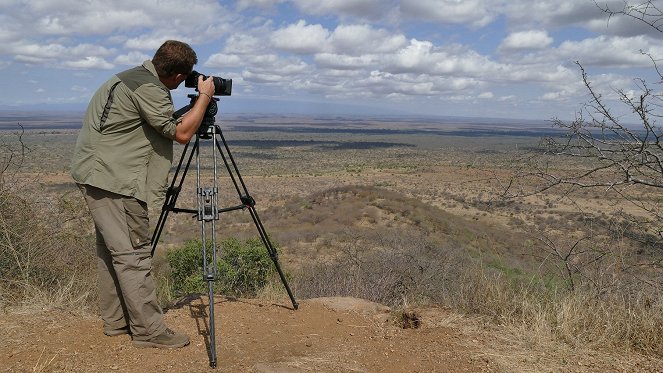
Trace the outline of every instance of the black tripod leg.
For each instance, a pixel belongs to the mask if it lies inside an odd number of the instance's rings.
[[[171,184],[167,190],[164,203],[162,207],[161,212],[153,233],[151,241],[152,248],[151,251],[151,256],[153,257],[159,240],[169,214],[175,207],[176,202],[194,154],[199,145],[197,139],[191,150],[186,165],[183,170],[181,178],[178,178],[184,162],[190,143],[186,144],[175,172],[172,179]]]
[[[203,280],[207,282],[208,290],[209,316],[209,361],[210,367],[215,368],[217,364],[215,323],[214,283],[217,275],[217,261],[216,222],[219,218],[218,207],[218,190],[216,174],[216,148],[212,147],[213,165],[214,174],[212,187],[203,187],[201,183],[201,164],[199,152],[196,152],[196,172],[197,178],[196,185],[198,205],[197,218],[200,223],[201,233],[201,243],[203,274]]]
[[[216,128],[217,134],[223,144],[224,152],[217,138],[215,142],[230,177],[241,200],[245,207],[249,209],[250,213],[260,237],[272,260],[291,301],[294,309],[298,309],[298,305],[290,288],[286,278],[278,262],[278,254],[276,248],[272,245],[267,233],[254,207],[255,201],[250,195],[241,175],[227,143],[220,129]]]
[[[208,280],[208,298],[210,314],[209,320],[210,336],[210,348],[209,361],[210,367],[217,368],[216,344],[215,331],[214,301],[213,284],[213,280]]]
[[[278,253],[276,249],[272,244],[268,236],[255,208],[251,205],[252,206],[248,206],[251,216],[258,231],[261,239],[270,256],[270,257],[273,262],[281,280],[285,288],[292,303],[294,309],[297,310],[298,309],[298,305],[290,288],[286,278],[280,266],[278,259]]]

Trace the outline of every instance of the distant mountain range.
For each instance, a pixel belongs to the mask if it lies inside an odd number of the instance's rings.
[[[236,97],[221,97],[219,104],[219,111],[221,115],[240,114],[267,116],[274,115],[302,116],[311,117],[326,117],[330,116],[349,117],[415,118],[420,119],[460,121],[470,123],[513,123],[514,121],[540,124],[545,121],[499,118],[472,118],[444,115],[425,115],[415,112],[410,112],[394,108],[377,107],[359,103],[355,104],[327,102],[316,102]],[[71,104],[27,104],[18,106],[6,105],[0,105],[0,116],[9,113],[83,113],[86,109],[88,103],[73,103]],[[175,97],[175,106],[177,110],[189,104],[188,99]]]

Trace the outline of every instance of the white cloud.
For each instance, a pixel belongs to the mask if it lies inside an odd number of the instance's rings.
[[[323,1],[317,0],[291,0],[295,5],[304,12],[315,15],[323,15],[334,14],[345,15],[373,19],[379,18],[385,14],[391,7],[382,0],[327,0]]]
[[[241,11],[251,8],[273,9],[277,4],[286,1],[284,0],[238,0],[236,3],[236,8]]]
[[[113,62],[120,65],[139,65],[146,60],[151,59],[152,56],[136,51],[131,51],[127,54],[120,55],[115,58]]]
[[[442,23],[453,24],[467,24],[473,27],[483,27],[490,23],[498,14],[493,6],[492,1],[472,0],[400,0],[400,10],[404,16],[414,19],[423,19]]]
[[[554,27],[585,24],[587,21],[598,18],[607,19],[607,16],[591,1],[565,0],[542,0],[538,1],[520,0],[513,0],[509,1],[504,1],[499,4],[502,13],[507,17],[516,25],[527,28]]]
[[[393,58],[393,64],[396,69],[407,71],[425,72],[430,70],[436,59],[432,43],[428,41],[419,41],[415,39],[412,39],[407,47],[399,51]],[[443,55],[439,60],[444,59]]]
[[[587,65],[621,67],[646,67],[652,65],[648,57],[641,54],[640,50],[653,53],[654,55],[663,56],[663,47],[653,44],[645,36],[629,37],[616,37],[600,36],[595,38],[586,39],[579,41],[564,41],[557,49],[550,51],[553,53],[556,60],[564,59],[568,60],[577,61]]]
[[[503,66],[472,50],[459,45],[451,45],[443,47],[435,47],[432,42],[412,39],[409,45],[392,56],[387,68],[390,71],[396,73],[401,72],[437,75],[448,75],[477,77],[482,76],[491,76],[498,73],[502,74]]]
[[[292,24],[284,28],[274,31],[270,37],[271,43],[275,48],[288,52],[306,54],[310,54],[324,51],[326,48],[327,40],[330,32],[319,24],[309,25],[304,20],[300,20],[296,24]]]
[[[528,31],[522,31],[509,34],[503,41],[499,48],[507,50],[536,49],[543,49],[548,47],[553,43],[553,38],[548,35],[547,31],[539,30],[532,30]]]
[[[310,65],[296,57],[285,58],[272,54],[267,55],[245,57],[245,67],[240,76],[248,82],[269,83],[283,82],[290,85],[294,80],[309,76],[312,73]],[[219,61],[221,65],[212,67],[223,67],[223,61]]]
[[[377,55],[347,56],[349,55],[327,53],[315,54],[315,61],[318,66],[322,68],[345,70],[350,70],[366,68],[373,66],[378,62],[379,58]]]
[[[373,29],[370,25],[340,25],[336,28],[331,36],[329,41],[334,51],[338,53],[352,55],[357,53],[361,54],[370,53],[383,53],[396,51],[407,43],[405,36],[401,34],[394,34],[384,29]]]
[[[515,95],[508,95],[506,96],[502,96],[497,99],[498,102],[504,102],[511,101],[517,98],[516,97]]]
[[[85,57],[85,58],[73,61],[67,61],[63,63],[63,66],[70,68],[81,69],[111,69],[116,66],[112,64],[99,57]]]
[[[75,85],[71,87],[71,90],[75,92],[79,92],[83,93],[85,92],[89,92],[90,90],[89,88],[80,86],[79,85]]]
[[[191,43],[191,41],[185,37],[183,37],[172,34],[150,33],[152,34],[143,35],[129,39],[124,43],[124,47],[129,49],[133,49],[155,51],[167,40],[179,40],[187,43]]]
[[[242,54],[259,54],[269,48],[263,36],[261,37],[254,35],[242,33],[238,33],[229,36],[225,44],[224,51],[225,53]]]
[[[73,46],[67,46],[55,43],[51,44],[40,44],[22,41],[12,43],[8,43],[0,47],[0,53],[12,55],[16,61],[31,64],[46,64],[52,67],[66,67],[83,68],[87,65],[91,68],[111,68],[114,66],[103,60],[103,57],[113,54],[114,50],[103,47],[90,44],[80,44]]]
[[[23,2],[17,18],[27,32],[45,35],[73,35],[77,34],[96,35],[106,34],[119,30],[125,31],[148,28],[159,28],[163,30],[176,30],[175,33],[187,34],[200,30],[199,26],[211,24],[227,13],[218,2],[211,0],[201,0],[187,3],[186,8],[182,9],[182,3],[177,0],[146,0],[138,2],[130,0],[115,0],[111,8],[106,0],[91,0],[83,2],[74,2],[63,0],[53,0],[43,1],[35,0],[27,2]]]
[[[210,56],[202,65],[208,67],[222,68],[237,67],[246,66],[248,57],[235,54],[218,53]]]

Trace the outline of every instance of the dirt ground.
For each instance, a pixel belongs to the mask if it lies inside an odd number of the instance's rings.
[[[336,298],[302,301],[298,310],[293,310],[290,304],[277,304],[263,301],[217,298],[215,311],[218,372],[225,372],[447,372],[489,372],[498,370],[494,362],[477,356],[478,351],[463,344],[463,335],[447,327],[404,329],[391,325],[389,310],[372,303],[354,299]],[[102,334],[100,321],[92,316],[84,317],[60,311],[29,313],[10,313],[0,316],[0,372],[190,372],[213,371],[209,366],[207,307],[200,298],[194,298],[178,308],[166,311],[165,318],[169,326],[190,336],[191,344],[185,348],[172,350],[133,348],[129,336],[108,337]]]
[[[412,312],[405,327],[400,317],[381,305],[354,298],[323,298],[301,301],[299,310],[292,310],[290,303],[261,300],[237,300],[217,297],[215,314],[218,368],[209,368],[207,306],[202,298],[194,297],[165,312],[165,318],[169,327],[190,335],[191,345],[181,349],[141,349],[132,347],[129,336],[106,337],[102,334],[101,323],[96,317],[55,310],[41,311],[6,312],[0,316],[0,372],[200,372],[204,371],[277,373],[318,372],[574,372],[646,372],[663,371],[663,362],[640,356],[620,356],[583,352],[561,357],[521,345],[514,341],[506,342],[485,330],[481,331],[463,327],[460,318],[441,308],[419,309]]]

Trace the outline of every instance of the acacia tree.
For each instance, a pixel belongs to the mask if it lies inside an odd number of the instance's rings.
[[[552,120],[553,126],[563,130],[563,137],[545,137],[537,151],[527,154],[517,162],[518,168],[505,189],[505,195],[510,197],[537,194],[556,188],[562,188],[563,195],[568,195],[579,188],[603,188],[604,193],[613,192],[639,209],[639,214],[623,215],[643,236],[663,242],[663,148],[663,129],[659,123],[663,114],[663,93],[654,89],[657,84],[663,83],[663,76],[654,57],[647,54],[656,73],[656,81],[652,84],[641,78],[634,79],[635,91],[616,90],[617,99],[634,115],[626,116],[615,114],[604,95],[595,89],[581,63],[576,61],[582,76],[582,81],[591,98],[577,114],[574,121],[566,121],[556,118]],[[596,4],[611,17],[620,14],[638,19],[662,33],[663,15],[651,0],[637,5],[624,3],[623,9],[614,10],[605,5]],[[534,189],[525,189],[520,181],[533,179],[539,180]],[[573,170],[561,170],[559,166],[562,162],[574,164]]]
[[[583,279],[601,292],[610,287],[621,286],[611,282],[614,273],[630,273],[634,278],[649,269],[663,268],[663,128],[660,121],[663,114],[663,94],[660,89],[663,79],[657,58],[643,52],[650,59],[654,73],[654,81],[647,81],[643,78],[634,78],[635,90],[617,90],[607,95],[595,88],[581,63],[576,62],[589,98],[571,122],[556,118],[552,120],[553,127],[560,129],[560,135],[542,138],[538,147],[522,155],[513,162],[514,172],[503,185],[503,197],[510,198],[540,195],[555,195],[575,204],[583,217],[576,222],[582,227],[572,234],[553,235],[531,228],[526,228],[541,244],[532,255],[541,256],[543,262],[552,263],[567,281],[570,291],[576,287],[575,278]],[[663,15],[652,1],[634,4],[625,2],[620,10],[596,3],[610,18],[620,15],[637,19],[662,34]],[[615,205],[629,208],[611,210],[612,216],[586,211],[588,205],[580,203],[576,197],[583,190],[594,190],[606,202],[615,201]],[[627,250],[624,238],[637,240],[636,250]],[[637,282],[656,285],[640,276]]]

